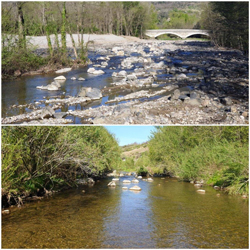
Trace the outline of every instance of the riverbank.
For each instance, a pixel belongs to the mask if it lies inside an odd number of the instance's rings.
[[[84,71],[88,77],[104,78],[112,79],[111,83],[101,88],[99,97],[89,98],[79,95],[80,91],[74,96],[70,96],[65,93],[52,98],[47,96],[44,100],[39,100],[35,103],[28,103],[24,105],[15,105],[9,108],[27,109],[31,111],[10,117],[4,117],[1,123],[6,124],[22,123],[29,124],[69,124],[79,120],[83,123],[94,124],[216,124],[248,124],[249,120],[248,95],[248,59],[240,51],[214,47],[209,42],[197,41],[170,41],[142,40],[135,38],[120,37],[114,41],[114,35],[96,35],[95,45],[90,47],[90,51],[94,51],[97,55]],[[49,105],[54,111],[48,115],[41,117],[44,107]],[[66,78],[65,84],[73,84],[72,78],[67,77],[67,73],[62,73]],[[55,117],[53,113],[60,113],[61,108],[66,109],[62,117]],[[87,108],[75,109],[68,108],[73,105],[80,105]],[[90,104],[99,99],[99,106]]]

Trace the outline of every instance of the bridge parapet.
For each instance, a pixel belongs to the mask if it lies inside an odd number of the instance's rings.
[[[157,37],[164,34],[170,34],[175,35],[183,39],[185,39],[190,36],[195,35],[201,35],[210,36],[210,31],[208,30],[189,29],[157,29],[155,30],[146,30],[145,35],[156,38]]]

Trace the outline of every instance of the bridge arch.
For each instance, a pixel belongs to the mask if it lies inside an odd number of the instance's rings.
[[[153,37],[155,38],[161,35],[167,34],[171,34],[181,38],[184,39],[185,39],[191,36],[198,35],[203,35],[209,37],[210,35],[208,30],[189,29],[188,29],[160,29],[156,30],[146,30],[145,35],[150,36],[148,37]]]
[[[183,39],[184,39],[181,35],[173,32],[164,32],[160,33],[153,37],[155,38],[162,35],[167,34],[169,34],[174,35]]]

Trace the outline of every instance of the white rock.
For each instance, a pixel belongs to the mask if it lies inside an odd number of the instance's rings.
[[[115,54],[118,56],[124,56],[124,51],[119,51]]]
[[[119,181],[119,178],[113,178],[112,181]]]
[[[61,75],[62,76],[59,76],[53,79],[56,80],[66,80],[66,77]]]
[[[102,70],[94,70],[96,71],[92,72],[92,74],[96,75],[100,75],[106,73]]]
[[[122,187],[123,190],[128,190],[128,187],[124,187],[126,186]]]
[[[95,68],[90,68],[86,71],[89,73],[93,73],[95,70]]]
[[[206,190],[199,189],[196,191],[199,193],[203,193],[204,195],[205,191]]]
[[[123,180],[123,183],[131,183],[131,181],[129,180]]]
[[[135,179],[134,180],[133,178],[132,183],[139,183],[139,180]]]
[[[137,191],[141,191],[141,188],[138,186],[134,186],[128,189],[130,190]]]
[[[109,184],[108,182],[108,186],[115,187],[116,185],[117,184],[113,181],[112,180]]]
[[[54,73],[63,73],[68,72],[72,70],[72,68],[64,68],[59,70],[58,70]]]
[[[60,89],[55,85],[51,84],[52,85],[49,85],[47,89],[50,91],[54,91],[55,89],[55,91]]]

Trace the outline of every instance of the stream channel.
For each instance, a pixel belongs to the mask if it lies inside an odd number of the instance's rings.
[[[154,178],[154,182],[148,182],[141,180],[137,185],[143,189],[138,192],[122,189],[124,179],[133,180],[131,176],[120,177],[115,188],[108,187],[107,185],[111,179],[104,179],[92,186],[83,186],[56,194],[49,198],[45,198],[37,202],[26,203],[23,208],[12,208],[10,214],[2,217],[2,248],[244,248],[248,248],[248,214],[249,208],[248,201],[236,196],[230,196],[219,192],[208,186],[204,187],[207,193],[203,194],[198,193],[194,185],[186,182],[179,182],[173,178]],[[128,188],[135,184],[127,184]]]
[[[23,76],[17,79],[11,80],[2,80],[2,116],[3,118],[22,114],[30,112],[35,109],[44,108],[46,105],[45,100],[57,98],[66,98],[70,96],[76,97],[82,87],[90,87],[102,90],[106,87],[112,87],[111,83],[120,81],[123,78],[116,78],[112,77],[112,73],[121,71],[121,61],[130,56],[141,56],[141,54],[134,52],[126,56],[110,56],[111,50],[110,49],[103,51],[89,51],[89,59],[91,60],[92,64],[88,66],[79,68],[66,73],[60,74],[52,73],[29,76]],[[119,104],[117,102],[109,104],[105,103],[108,101],[112,101],[115,97],[121,97],[134,91],[132,89],[125,91],[118,91],[109,95],[104,96],[99,100],[95,100],[88,103],[73,105],[65,105],[61,108],[54,111],[59,112],[66,112],[69,110],[83,110],[90,107],[94,108],[103,105],[108,105]],[[166,77],[171,77],[173,74],[167,74],[165,70],[157,70],[157,80],[154,81],[154,86],[141,87],[135,91],[152,89],[154,91],[162,90],[166,85]],[[57,75],[63,75],[68,79],[63,83],[61,83],[61,88],[57,91],[53,91],[37,89],[38,86],[45,86],[51,83]],[[87,73],[87,69],[94,66],[96,70],[102,69],[106,74],[101,75],[95,75]],[[64,118],[73,120],[73,124],[82,124],[87,123],[83,118],[68,116]],[[107,68],[101,68],[100,62],[104,62],[98,58],[109,55],[110,59]],[[134,63],[133,67],[129,69],[124,69],[129,73],[133,73],[135,68],[143,67],[143,64],[139,63]],[[171,62],[165,62],[165,65],[172,64],[178,66],[182,61],[171,57]],[[172,92],[164,92],[166,93],[150,97],[150,99],[154,99],[162,97],[164,95],[168,95]],[[157,63],[163,60],[157,55],[152,57],[152,61]],[[85,81],[74,80],[70,79],[74,77],[78,80],[80,77],[85,79]],[[146,47],[144,52],[148,53],[150,49]],[[138,77],[138,79],[143,79],[148,77]],[[189,75],[195,76],[197,74],[190,73]],[[141,102],[142,101],[148,98],[140,98]],[[121,101],[120,103],[125,103],[128,101]],[[100,65],[99,67],[95,65]],[[186,86],[191,88],[191,86]]]

